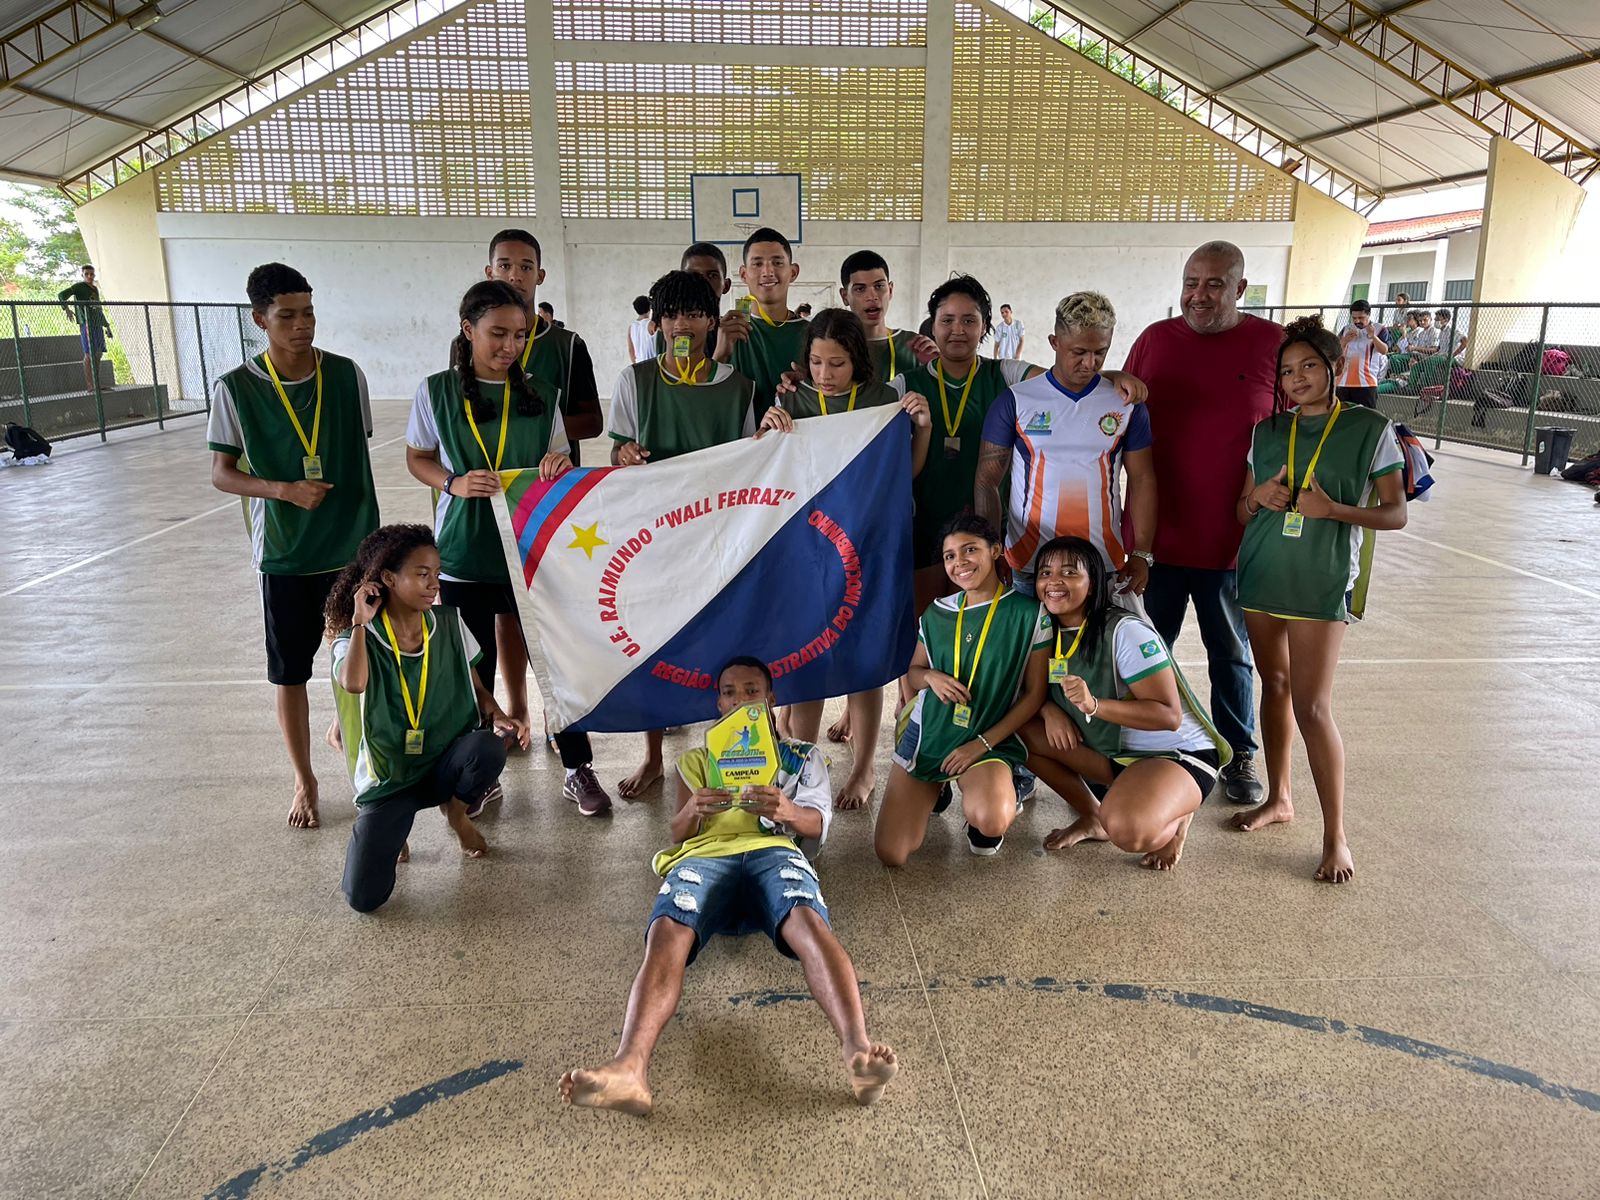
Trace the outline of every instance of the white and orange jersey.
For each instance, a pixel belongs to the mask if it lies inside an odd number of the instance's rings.
[[[988,410],[982,440],[1012,450],[1006,522],[1006,557],[1014,570],[1030,576],[1039,546],[1057,536],[1079,536],[1096,545],[1111,568],[1120,569],[1125,563],[1119,481],[1122,454],[1150,448],[1152,441],[1148,412],[1143,405],[1127,406],[1114,388],[1098,374],[1083,393],[1071,393],[1048,372],[1009,387]]]
[[[1370,324],[1361,328],[1350,325],[1345,328],[1355,334],[1344,350],[1344,364],[1337,386],[1370,388],[1377,387],[1380,381],[1377,371],[1377,356],[1384,354],[1384,348],[1376,339],[1377,326]]]

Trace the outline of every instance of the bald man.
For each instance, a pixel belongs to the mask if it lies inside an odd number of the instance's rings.
[[[1176,642],[1191,600],[1208,658],[1213,721],[1235,755],[1219,781],[1229,802],[1259,804],[1264,790],[1256,774],[1252,657],[1235,587],[1235,570],[1242,531],[1234,512],[1254,425],[1272,413],[1281,326],[1237,310],[1247,285],[1243,253],[1232,243],[1212,240],[1197,248],[1186,261],[1182,276],[1181,315],[1152,324],[1136,339],[1123,368],[1147,384],[1158,508],[1153,554],[1145,601],[1154,625],[1169,645]]]

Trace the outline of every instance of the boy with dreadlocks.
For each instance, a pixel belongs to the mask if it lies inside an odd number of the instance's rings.
[[[701,274],[679,269],[663,276],[650,288],[651,317],[668,347],[662,355],[624,369],[613,390],[610,426],[613,465],[634,466],[658,462],[753,435],[755,428],[755,384],[732,367],[709,359],[706,340],[718,321],[719,297]],[[646,758],[637,771],[618,785],[620,794],[632,800],[663,775],[662,731],[648,731]]]

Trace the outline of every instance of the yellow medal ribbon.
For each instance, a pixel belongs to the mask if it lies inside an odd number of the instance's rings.
[[[276,391],[293,425],[307,457],[315,458],[320,437],[320,423],[322,407],[323,379],[321,369],[321,357],[320,352],[315,355],[315,404],[312,435],[308,439],[267,352],[262,354],[262,359]]]
[[[677,377],[669,376],[666,369],[668,357],[665,353],[657,358],[659,372],[663,380],[670,385],[675,383],[680,384],[692,384],[698,382],[699,375],[708,364],[708,360],[703,358],[686,372],[682,365],[683,361],[675,358],[671,361]]]
[[[830,416],[827,403],[827,397],[820,388],[814,388],[818,395],[822,416]],[[850,392],[846,412],[853,412],[856,404],[858,385],[853,383]]]
[[[1292,421],[1288,446],[1286,475],[1293,492],[1291,510],[1295,510],[1299,494],[1310,481],[1325,444],[1342,408],[1342,402],[1335,401],[1323,432],[1307,468],[1304,479],[1296,487],[1294,459],[1299,415],[1298,409]]]
[[[752,308],[761,319],[770,326],[775,327],[787,322],[777,322],[772,320],[765,312],[760,303],[752,295],[750,298]]]
[[[1009,589],[1001,587],[990,604],[990,608],[982,626],[979,639],[974,653],[971,674],[965,685],[970,693],[975,682],[979,664],[991,623],[1002,599]],[[964,611],[967,601],[967,597],[964,592],[958,610],[955,634],[955,659],[953,675],[960,683],[961,665],[961,633]]]
[[[895,331],[891,329],[888,338],[889,366],[888,377],[892,380],[897,375],[896,368]]]
[[[504,394],[500,419],[500,430],[496,453],[491,461],[487,448],[472,414],[470,402],[463,395],[463,404],[468,424],[489,468],[498,472],[502,462],[506,443],[509,420],[509,411],[511,399],[511,386],[508,378],[505,382]]]
[[[414,708],[404,672],[402,657],[390,619],[385,608],[381,613],[384,628],[389,640],[390,647],[395,657],[404,704],[411,730],[416,732],[420,727],[420,716],[424,706],[428,681],[430,650],[430,636],[426,613],[422,617],[422,661],[417,700]]]
[[[1070,660],[1079,648],[1087,622],[1086,621],[1078,627],[1077,633],[1065,655],[1065,660]],[[1055,658],[1059,660],[1063,658],[1061,650],[1061,642],[1062,632],[1058,627],[1055,646]]]
[[[543,333],[539,329],[540,316],[535,315],[535,330],[528,338],[520,360],[521,366],[525,372],[536,341],[554,327],[549,322],[545,322]]]
[[[948,438],[956,438],[972,386],[979,369],[979,364],[975,359],[970,365],[965,385],[962,390],[954,422],[951,421],[942,366],[942,362],[935,362],[934,371],[940,397],[942,414]]]

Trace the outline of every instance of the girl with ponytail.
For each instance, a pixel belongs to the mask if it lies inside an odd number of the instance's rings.
[[[488,846],[470,821],[496,785],[506,759],[505,736],[529,745],[528,723],[506,716],[472,670],[482,652],[455,609],[438,605],[440,557],[431,531],[423,524],[383,526],[362,540],[355,560],[337,576],[325,608],[343,732],[359,809],[347,851],[343,889],[352,907],[367,913],[384,904],[394,889],[396,863],[408,858],[407,839],[417,812],[439,806],[468,857],[482,858]]]
[[[1340,341],[1315,314],[1290,323],[1279,351],[1274,415],[1256,425],[1235,515],[1245,529],[1238,562],[1237,591],[1262,687],[1261,721],[1268,779],[1266,802],[1234,818],[1233,826],[1245,832],[1294,819],[1290,788],[1291,720],[1304,741],[1323,816],[1323,852],[1314,879],[1341,884],[1355,873],[1343,826],[1344,747],[1332,713],[1332,680],[1349,618],[1361,616],[1372,552],[1371,530],[1402,528],[1406,522],[1401,453],[1393,424],[1378,410],[1341,403],[1334,392],[1344,355]]]
[[[502,503],[501,471],[536,469],[543,480],[553,480],[574,467],[559,405],[543,396],[519,365],[528,337],[528,315],[520,294],[508,283],[490,278],[470,286],[459,305],[459,326],[450,348],[450,369],[430,375],[417,389],[406,434],[408,470],[435,492],[434,527],[440,561],[439,584],[442,601],[458,609],[468,630],[486,650],[476,669],[483,686],[492,693],[497,659],[505,677],[508,712],[520,722],[529,719],[527,652],[493,506]],[[581,772],[579,801],[601,812],[610,805],[588,765],[592,757],[585,734],[557,737],[570,785]]]

